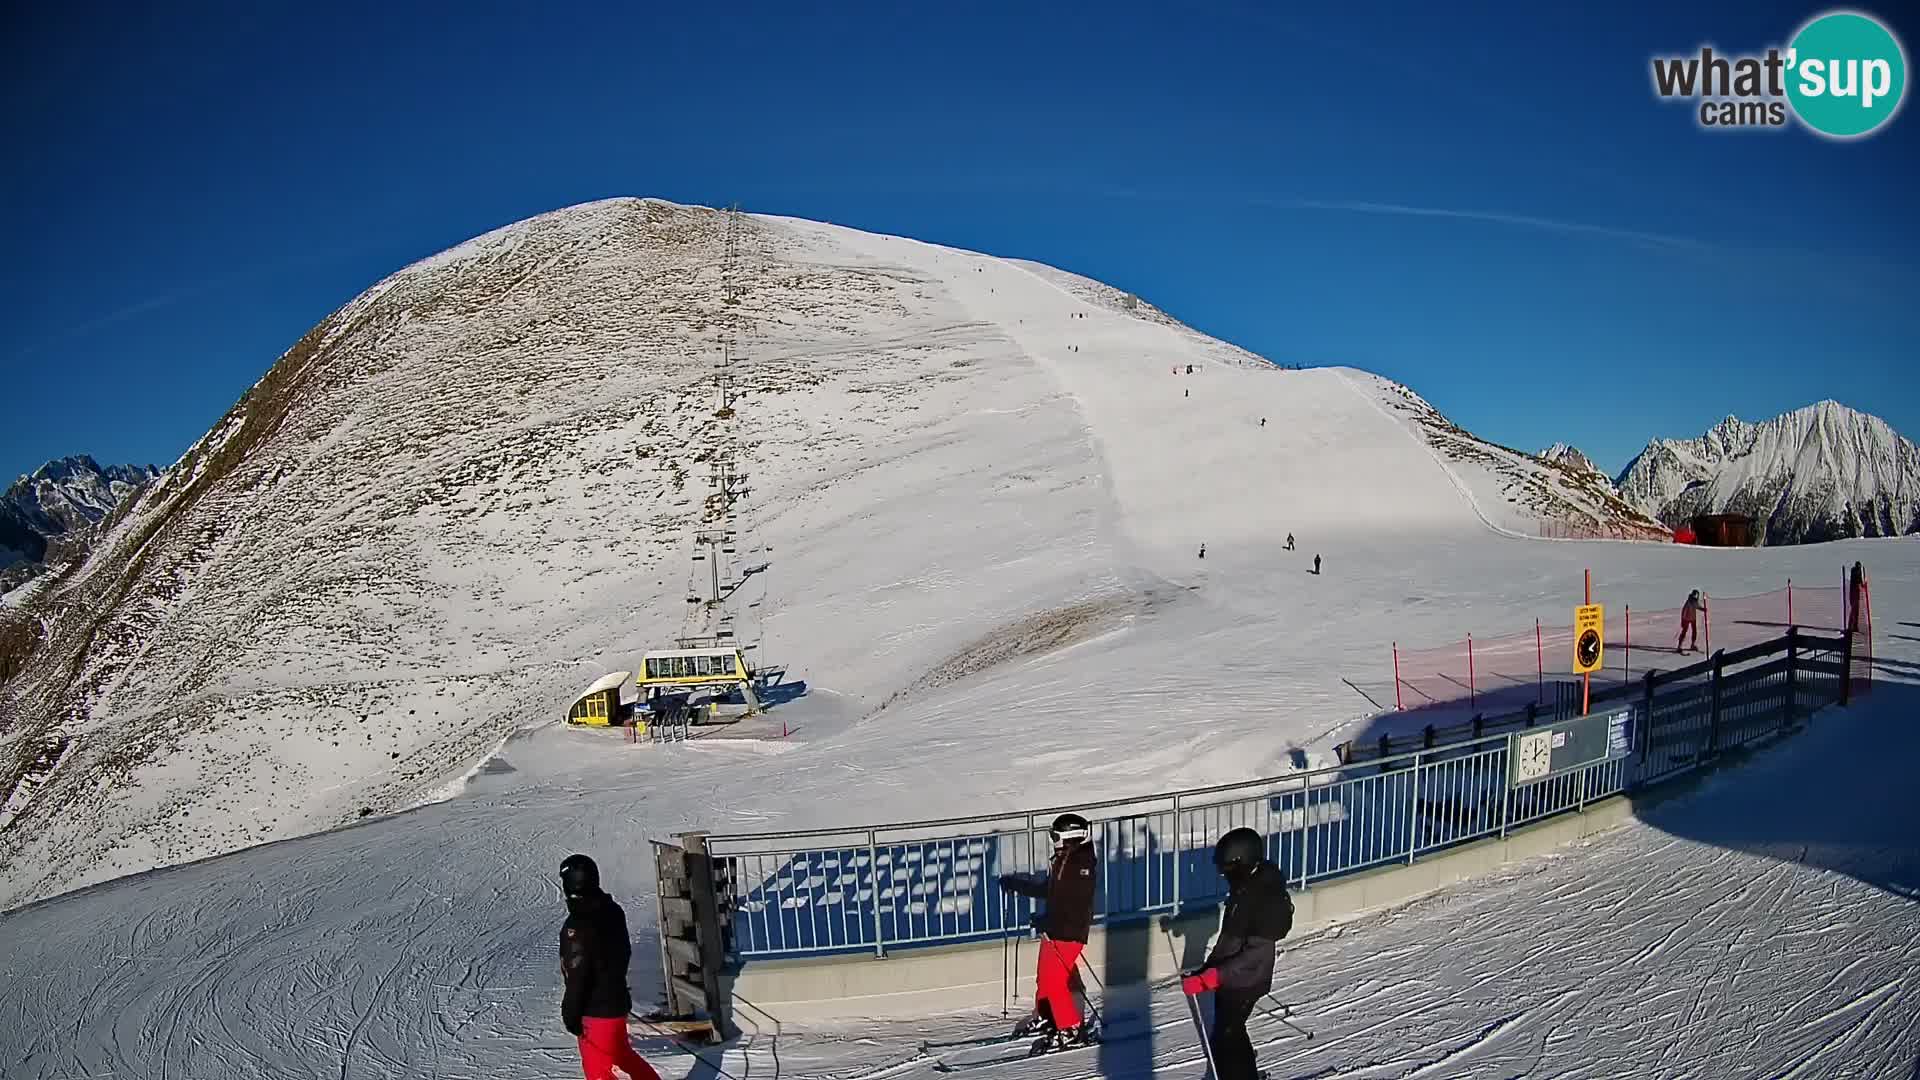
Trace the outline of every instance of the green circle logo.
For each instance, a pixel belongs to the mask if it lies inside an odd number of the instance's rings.
[[[1906,63],[1903,49],[1892,33],[1875,18],[1854,12],[1832,12],[1812,19],[1792,40],[1788,55],[1789,75],[1787,95],[1793,109],[1803,123],[1818,133],[1835,138],[1851,138],[1868,134],[1886,123],[1898,110],[1904,96]]]

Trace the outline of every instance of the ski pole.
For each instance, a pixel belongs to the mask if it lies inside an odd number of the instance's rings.
[[[1312,1032],[1292,1022],[1288,1017],[1291,1011],[1291,1007],[1268,994],[1267,998],[1279,1006],[1279,1010],[1262,1008],[1264,1012],[1284,1025],[1298,1032],[1310,1041],[1314,1037]]]
[[[1012,967],[1012,960],[1010,959],[1012,935],[1003,935],[1002,962],[1003,960],[1002,1001],[1002,1014],[1003,1020],[1008,1018],[1010,1010],[1009,1004]],[[1011,921],[1011,898],[1003,893],[1003,927]]]
[[[1056,963],[1066,967],[1067,974],[1071,976],[1073,968],[1062,963],[1062,958],[1057,946],[1052,938],[1043,936],[1042,941],[1045,947],[1050,950]],[[1104,1021],[1098,1008],[1094,1006],[1090,998],[1085,1002],[1097,1026],[1104,1027]],[[1084,961],[1084,952],[1079,960]],[[1068,992],[1071,998],[1071,987]],[[1054,1021],[1058,1023],[1057,1016]],[[1104,995],[1104,986],[1102,990]]]
[[[1207,1063],[1209,1075],[1217,1078],[1218,1075],[1210,1042],[1201,1015],[1196,995],[1185,995],[1191,1018],[1196,1030]],[[1171,929],[1171,916],[1161,916],[1160,924],[1167,941],[1170,955],[1174,959],[1176,972],[1181,970],[1180,960]]]

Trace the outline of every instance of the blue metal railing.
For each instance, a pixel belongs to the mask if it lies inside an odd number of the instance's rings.
[[[1791,719],[1840,698],[1840,665],[1832,642],[1799,636],[1800,649],[1790,662],[1784,637],[1777,658],[1737,671],[1686,669],[1636,702],[1615,694],[1634,709],[1641,730],[1634,750],[1521,788],[1508,785],[1508,733],[1310,772],[1070,808],[1095,820],[1093,841],[1100,861],[1095,903],[1096,921],[1119,921],[1216,904],[1225,887],[1211,862],[1212,845],[1227,829],[1249,826],[1267,837],[1268,853],[1297,887],[1378,866],[1415,862],[1420,856],[1554,816],[1696,768],[1718,751],[1774,735]],[[1037,904],[1000,888],[1000,874],[1044,872],[1049,851],[1046,828],[1058,811],[1040,811],[905,823],[860,828],[706,837],[707,849],[726,885],[719,898],[730,960],[739,961],[844,952],[869,952],[988,939],[1026,931]],[[1756,647],[1749,659],[1773,655]]]

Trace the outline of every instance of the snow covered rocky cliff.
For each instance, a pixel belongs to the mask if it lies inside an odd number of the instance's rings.
[[[30,474],[22,475],[0,495],[0,571],[23,562],[40,562],[50,542],[98,524],[141,487],[159,474],[155,467],[130,465],[101,466],[87,455],[77,455],[50,461]]]
[[[1754,424],[1730,416],[1696,440],[1655,439],[1629,463],[1617,482],[1622,496],[1644,511],[1676,526],[1698,513],[1729,512],[1753,516],[1766,544],[1789,544],[1846,538],[1901,535],[1920,531],[1920,449],[1879,418],[1828,400]]]

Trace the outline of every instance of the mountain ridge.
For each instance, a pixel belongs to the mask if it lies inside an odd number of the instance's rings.
[[[1920,449],[1879,418],[1828,398],[1755,423],[1730,415],[1693,439],[1654,439],[1624,467],[1615,483],[1625,499],[1643,511],[1675,527],[1699,513],[1733,512],[1754,517],[1763,543],[1784,544],[1909,534],[1920,530]]]
[[[22,564],[39,564],[46,559],[49,546],[99,525],[160,473],[153,465],[101,465],[88,454],[78,454],[50,460],[30,473],[22,474],[0,494],[0,571],[15,570],[18,576]]]

